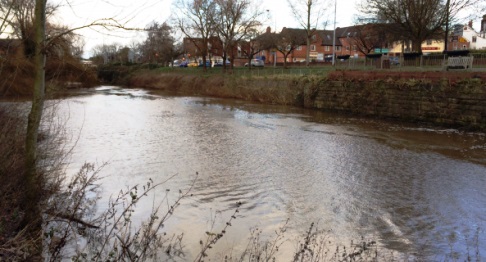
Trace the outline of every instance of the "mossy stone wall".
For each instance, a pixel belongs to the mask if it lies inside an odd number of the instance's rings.
[[[486,130],[486,84],[479,79],[470,79],[452,83],[445,81],[435,83],[411,79],[399,79],[397,80],[350,81],[321,81],[318,86],[307,86],[305,91],[306,97],[305,106],[312,108],[352,113],[354,114],[387,118],[394,118],[408,121],[421,122],[427,122],[446,126],[463,127],[482,130]]]

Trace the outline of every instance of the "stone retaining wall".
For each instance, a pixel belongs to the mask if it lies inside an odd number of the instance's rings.
[[[351,113],[361,115],[398,119],[417,122],[427,122],[446,126],[463,127],[473,129],[486,130],[486,84],[479,79],[470,79],[457,82],[452,84],[448,81],[433,83],[427,81],[407,80],[401,79],[397,80],[351,81],[325,81],[316,86],[307,86],[305,90],[306,95],[305,107]]]
[[[432,79],[405,77],[393,77],[353,79],[349,77],[341,77],[349,80],[343,80],[316,76],[243,78],[239,77],[213,76],[208,77],[185,75],[148,74],[148,75],[139,74],[131,77],[129,84],[131,86],[171,90],[185,94],[213,96],[240,99],[265,103],[291,105],[330,111],[350,113],[358,115],[385,118],[390,118],[410,122],[424,122],[444,126],[486,131],[486,81],[481,78],[472,77],[461,79],[457,78],[453,79],[442,78]]]

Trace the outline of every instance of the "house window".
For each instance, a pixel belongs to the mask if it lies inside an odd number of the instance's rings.
[[[335,50],[337,51],[341,51],[341,46],[335,46]]]
[[[289,45],[286,47],[286,51],[290,51],[291,49],[291,45]]]
[[[432,40],[427,40],[426,43],[428,45],[432,45]]]
[[[325,51],[330,51],[330,46],[325,46]]]
[[[357,50],[357,46],[355,45],[353,45],[352,48],[353,51],[356,51]]]
[[[316,35],[312,35],[312,40],[316,40]]]
[[[350,46],[346,46],[346,51],[350,51]]]
[[[302,50],[302,46],[298,46],[296,49],[297,51],[301,51]]]
[[[476,43],[477,39],[477,37],[475,36],[472,37],[472,42],[475,43]]]
[[[311,45],[310,47],[310,51],[316,51],[316,46],[315,45]]]

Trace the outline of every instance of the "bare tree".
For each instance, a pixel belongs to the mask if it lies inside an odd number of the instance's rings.
[[[386,46],[390,43],[396,40],[400,40],[387,32],[393,29],[389,29],[390,25],[388,24],[366,24],[364,25],[357,25],[350,28],[348,33],[347,38],[350,44],[356,46],[357,51],[365,55],[370,53],[376,48],[382,48]]]
[[[27,121],[27,127],[25,139],[25,164],[26,170],[24,174],[20,174],[25,182],[23,189],[25,193],[21,205],[21,209],[25,212],[20,227],[24,229],[32,240],[36,245],[31,257],[26,259],[28,261],[36,261],[41,260],[42,248],[41,240],[42,220],[40,203],[45,196],[43,191],[43,187],[46,177],[41,173],[37,167],[38,159],[38,137],[41,121],[43,116],[46,85],[46,59],[48,52],[48,47],[56,44],[59,39],[68,35],[78,29],[97,25],[106,27],[110,26],[115,27],[121,27],[123,26],[113,19],[102,19],[81,27],[73,28],[68,29],[62,32],[56,32],[47,39],[47,15],[54,9],[50,9],[46,0],[11,0],[15,2],[12,9],[14,15],[8,20],[4,20],[10,27],[19,26],[13,31],[18,33],[24,43],[25,54],[27,58],[31,59],[33,66],[32,74],[34,75],[33,93],[31,106]],[[10,5],[4,5],[2,1],[1,7],[8,7]]]
[[[39,204],[39,199],[42,194],[42,183],[41,176],[37,171],[36,167],[37,159],[37,139],[44,106],[45,90],[45,71],[46,53],[43,51],[45,47],[46,17],[46,0],[35,0],[35,17],[33,21],[34,35],[33,39],[34,45],[34,86],[31,110],[28,117],[28,123],[26,137],[26,145],[25,149],[26,155],[26,172],[24,176],[26,194],[22,203],[23,209],[25,213],[22,223],[22,228],[28,228],[30,238],[35,239],[41,239],[41,233],[42,227],[41,220],[41,216]],[[42,250],[42,245],[38,245],[36,249],[33,253],[33,257],[41,256]]]
[[[438,39],[442,37],[447,30],[446,26],[457,17],[459,11],[476,5],[485,4],[478,0],[378,0],[366,0],[361,3],[360,7],[360,11],[364,14],[363,18],[376,23],[384,23],[393,24],[393,26],[388,27],[392,33],[412,42],[412,49],[416,52],[421,53],[421,43],[428,39]]]
[[[33,40],[34,36],[34,30],[33,25],[35,17],[35,10],[36,0],[0,0],[0,14],[4,14],[2,20],[3,27],[7,27],[11,29],[14,36],[21,40],[23,42],[25,57],[33,57],[34,53],[35,45]],[[50,4],[46,4],[46,18],[53,14],[57,10],[58,6]]]
[[[260,51],[269,49],[274,46],[274,39],[272,35],[267,33],[263,34],[257,29],[250,29],[245,39],[239,43],[240,45],[241,51],[245,54],[248,59],[248,65],[251,70],[251,61],[255,55],[259,53]]]
[[[214,20],[216,6],[214,0],[178,0],[176,3],[177,14],[176,22],[182,33],[196,46],[202,57],[202,59],[204,70],[206,70],[206,63],[209,49],[210,37],[215,36],[215,27],[213,22]]]
[[[228,55],[231,55],[231,66],[234,62],[233,51],[236,44],[246,37],[253,29],[255,29],[261,25],[259,19],[263,13],[257,9],[251,7],[255,7],[254,3],[250,0],[214,0],[217,6],[217,10],[214,22],[216,32],[222,42],[223,52],[223,70],[226,70],[226,60]]]
[[[288,67],[287,66],[287,59],[289,55],[293,53],[294,50],[301,46],[305,44],[307,37],[305,31],[301,29],[296,29],[284,28],[281,33],[275,36],[275,49],[279,52],[284,56],[284,68]]]
[[[306,35],[306,66],[308,66],[310,61],[310,51],[311,39],[317,29],[320,20],[324,15],[325,10],[328,6],[327,0],[286,0],[291,8],[293,14],[302,28],[305,29]]]

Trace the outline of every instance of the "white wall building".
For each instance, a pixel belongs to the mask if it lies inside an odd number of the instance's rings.
[[[467,24],[463,26],[455,26],[454,31],[453,35],[456,36],[461,36],[470,43],[469,49],[473,50],[476,49],[486,49],[486,15],[484,15],[482,20],[481,23],[481,29],[479,33],[475,31],[472,27],[472,21],[471,21]]]

